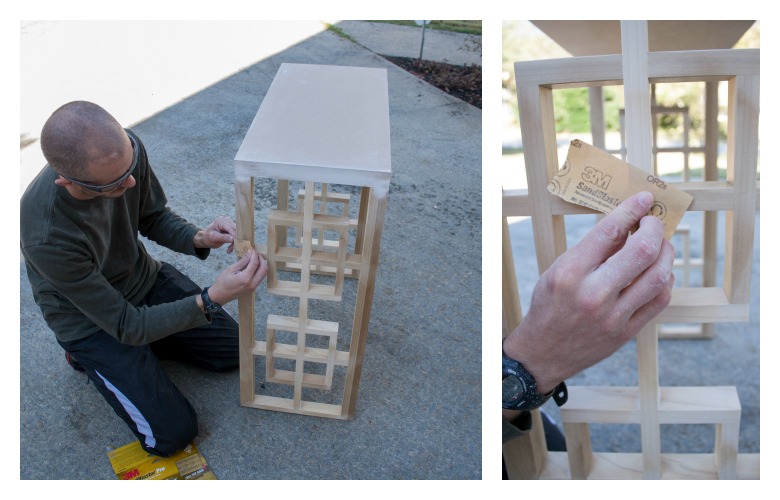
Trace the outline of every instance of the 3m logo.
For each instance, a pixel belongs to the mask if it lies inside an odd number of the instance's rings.
[[[123,480],[130,480],[138,476],[140,474],[139,473],[138,469],[133,469],[133,470],[126,472],[123,477]]]
[[[607,189],[612,179],[612,177],[592,167],[588,166],[589,167],[585,167],[583,172],[582,177],[584,181],[597,186],[602,189]]]

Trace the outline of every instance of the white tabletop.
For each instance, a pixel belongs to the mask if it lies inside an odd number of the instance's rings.
[[[391,172],[388,88],[386,69],[283,63],[278,71],[235,157],[235,178],[260,177],[378,187],[388,187]]]

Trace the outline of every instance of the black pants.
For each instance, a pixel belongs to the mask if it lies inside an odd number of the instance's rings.
[[[86,373],[101,394],[137,437],[145,450],[156,455],[168,456],[189,444],[198,432],[197,414],[189,402],[169,378],[160,365],[159,359],[176,359],[186,361],[211,371],[222,371],[238,367],[238,324],[225,310],[211,315],[211,324],[177,333],[145,346],[131,346],[119,343],[115,338],[103,331],[75,341],[59,343],[84,367]],[[201,288],[171,265],[164,262],[152,290],[144,297],[142,305],[150,306],[174,301],[200,292]]]

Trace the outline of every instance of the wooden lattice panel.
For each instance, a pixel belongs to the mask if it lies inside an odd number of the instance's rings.
[[[255,355],[266,356],[266,381],[271,382],[295,385],[298,364],[303,362],[308,363],[323,364],[326,368],[325,375],[303,372],[301,386],[328,390],[332,389],[334,366],[338,365],[345,366],[349,352],[337,351],[338,323],[319,320],[308,320],[302,323],[298,318],[285,316],[269,315],[267,323],[267,340],[263,342],[258,341],[254,351]],[[328,338],[328,347],[325,349],[306,346],[306,335],[321,336]],[[276,331],[295,332],[298,341],[294,344],[287,344],[276,341]],[[275,359],[285,359],[294,360],[296,364],[296,370],[282,370],[275,367]]]
[[[328,300],[341,300],[347,260],[348,233],[351,226],[349,216],[314,213],[313,193],[309,193],[308,197],[304,198],[301,211],[291,211],[273,210],[268,217],[268,245],[267,256],[269,269],[267,281],[268,292],[272,294]],[[309,283],[307,289],[303,291],[301,282],[277,279],[277,272],[282,269],[299,271],[302,278],[304,265],[308,274],[326,268],[335,278],[335,283],[331,285]],[[299,247],[287,246],[280,241],[278,234],[287,234],[286,228],[297,230]],[[338,234],[338,240],[323,240],[326,231]],[[351,254],[350,266],[356,267],[355,255]]]
[[[349,231],[357,231],[359,227],[357,218],[349,218],[351,195],[347,193],[342,193],[329,190],[327,183],[323,183],[314,194],[316,214],[327,216],[335,216],[347,218]],[[310,271],[315,274],[335,276],[339,269],[344,273],[342,277],[356,278],[358,274],[355,257],[358,248],[353,249],[347,248],[346,257],[348,261],[341,267],[334,266],[328,254],[319,254],[328,262],[320,262],[316,257],[312,262]],[[345,245],[344,239],[346,234],[340,226],[338,233],[329,231],[325,228],[318,230],[316,235],[312,235],[312,244],[315,251],[320,252],[339,252]],[[300,272],[300,264],[295,262],[281,262],[280,269]],[[297,246],[303,246],[301,231],[293,229],[293,238]],[[305,190],[301,189],[297,194],[297,207],[303,207]]]
[[[739,455],[738,446],[740,404],[734,387],[658,387],[658,323],[736,322],[748,320],[755,213],[759,199],[756,179],[758,144],[759,52],[755,50],[720,50],[685,52],[648,52],[646,22],[623,22],[624,55],[584,57],[515,63],[515,68],[528,190],[504,191],[503,217],[531,216],[540,275],[566,250],[564,215],[597,212],[565,202],[547,192],[546,186],[559,169],[552,99],[553,89],[624,84],[626,106],[628,163],[651,172],[652,164],[651,128],[649,88],[653,82],[680,81],[727,82],[729,91],[727,181],[682,182],[675,185],[694,196],[689,211],[726,211],[724,286],[674,289],[670,306],[637,335],[638,387],[570,387],[570,401],[561,408],[568,453],[547,453],[538,421],[531,436],[503,446],[510,476],[544,478],[757,478],[759,455]],[[660,447],[660,424],[713,424],[716,428],[716,444],[712,454],[662,454]],[[591,451],[588,423],[639,423],[643,446],[640,454],[602,454]],[[504,240],[504,326],[506,335],[521,318],[517,294],[511,252],[505,220]],[[526,463],[514,463],[520,456]]]

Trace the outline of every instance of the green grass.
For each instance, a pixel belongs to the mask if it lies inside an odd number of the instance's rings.
[[[332,24],[328,23],[323,23],[328,31],[330,31],[342,38],[348,40],[352,42],[357,43],[357,41],[345,32],[340,28]]]
[[[432,20],[426,28],[476,35],[481,35],[482,31],[481,20]],[[368,22],[378,22],[408,26],[419,27],[414,20],[371,20]]]

